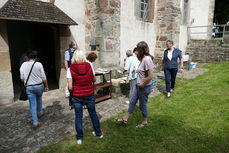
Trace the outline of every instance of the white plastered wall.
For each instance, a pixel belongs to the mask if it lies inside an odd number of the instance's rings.
[[[209,12],[210,4],[210,0],[191,0],[190,3],[190,10],[189,25],[192,26],[209,26],[208,20],[209,18]],[[208,35],[206,34],[191,34],[194,33],[206,32],[207,34],[208,29],[207,27],[204,27],[200,28],[192,28],[190,29],[191,39],[209,39]]]
[[[129,50],[133,50],[136,46],[137,43],[141,41],[146,41],[148,44],[150,49],[150,53],[154,56],[155,43],[156,39],[156,35],[154,21],[153,23],[140,21],[135,15],[135,1],[133,0],[122,0],[121,3],[121,8],[120,27],[121,31],[120,38],[120,66],[124,66],[124,60],[126,56],[126,51]]]
[[[75,22],[79,24],[76,26],[70,26],[71,33],[73,40],[74,42],[75,40],[78,45],[80,50],[86,51],[85,50],[85,14],[85,7],[84,0],[55,0],[55,5],[59,8],[75,21]]]
[[[188,25],[186,24],[181,24],[180,27],[179,42],[179,49],[184,53],[186,49],[188,41]],[[184,9],[184,0],[180,0],[180,7],[182,15],[182,19],[183,21]],[[187,10],[187,21],[188,19],[189,10]],[[188,6],[187,9],[189,9],[189,8]]]

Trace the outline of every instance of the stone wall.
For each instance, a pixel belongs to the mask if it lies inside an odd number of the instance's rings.
[[[93,50],[92,49],[90,45],[90,40],[95,39],[97,45],[95,52],[97,52],[99,56],[99,59],[97,65],[99,65],[102,67],[107,67],[118,66],[119,62],[120,44],[120,0],[87,0],[85,1],[86,11],[86,15],[87,19],[86,24],[86,36],[85,40],[86,44],[86,49],[88,52]]]
[[[209,63],[216,62],[229,61],[229,44],[225,44],[223,43],[219,40],[193,40],[191,41],[190,41],[187,48],[187,52],[191,53],[190,54],[190,60],[192,61]]]
[[[155,62],[160,62],[163,54],[163,51],[166,46],[165,45],[165,41],[169,39],[174,41],[174,45],[177,46],[179,45],[180,23],[181,25],[181,13],[179,0],[158,0],[157,7],[157,30],[155,56]]]

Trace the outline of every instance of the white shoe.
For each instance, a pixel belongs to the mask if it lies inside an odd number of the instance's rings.
[[[95,131],[94,131],[91,133],[95,136],[96,136]],[[103,138],[103,135],[102,135],[100,136],[99,137],[99,138]]]
[[[80,138],[78,141],[77,139],[77,144],[81,145],[82,144],[82,140]]]
[[[127,101],[126,100],[126,104],[129,104],[131,102]]]

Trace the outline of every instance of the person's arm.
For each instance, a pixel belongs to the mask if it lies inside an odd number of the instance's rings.
[[[165,58],[163,56],[161,69],[163,72],[165,62]]]
[[[67,72],[68,68],[68,62],[70,58],[70,55],[68,50],[66,51],[65,52],[65,56],[64,54],[65,58],[64,65],[65,65],[65,69]]]
[[[142,88],[146,86],[153,78],[153,71],[150,69],[146,71],[147,75],[147,76],[143,83],[137,85],[141,88]]]
[[[43,80],[43,81],[45,88],[46,93],[49,89],[48,88],[48,84],[47,80]]]
[[[125,62],[125,65],[123,73],[122,71],[123,74],[127,73],[128,75],[129,71],[131,62],[130,59],[130,57],[128,57]]]
[[[71,72],[69,67],[67,70],[66,78],[67,77],[68,88],[69,92],[72,92],[73,90],[73,82]]]
[[[93,82],[96,82],[96,78],[97,77],[93,76]]]
[[[21,65],[20,70],[20,78],[23,83],[24,81],[24,76],[23,67]]]
[[[129,70],[125,70],[121,73],[124,74],[128,74],[129,72]]]
[[[180,61],[180,72],[183,72],[183,63],[182,52],[180,50],[180,53],[178,57],[179,57]]]
[[[64,62],[65,68],[66,72],[68,68],[68,61],[65,60]]]
[[[45,88],[46,93],[48,90],[48,84],[45,73],[44,69],[42,64],[40,64],[41,66],[40,70],[41,76],[41,80],[42,78]]]
[[[73,88],[72,83],[72,79],[71,78],[67,78],[68,86],[69,93],[70,92],[72,92]]]

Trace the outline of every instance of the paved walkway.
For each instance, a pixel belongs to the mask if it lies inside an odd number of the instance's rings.
[[[52,143],[56,142],[62,139],[66,136],[72,136],[76,134],[75,130],[74,121],[74,111],[69,109],[68,103],[68,99],[64,97],[63,92],[56,90],[58,91],[51,91],[44,94],[43,107],[44,115],[39,121],[41,122],[41,126],[35,130],[32,129],[32,124],[30,115],[29,110],[29,106],[28,101],[18,101],[14,104],[9,106],[0,107],[0,153],[27,152],[33,152],[38,150],[42,146]],[[127,110],[128,106],[125,102],[127,99],[121,96],[115,96],[111,99],[97,104],[96,105],[97,112],[101,122],[114,115],[123,111],[123,110]],[[88,128],[92,127],[90,119],[87,110],[84,110],[84,128]]]
[[[34,130],[32,128],[32,124],[30,115],[29,110],[29,106],[28,101],[18,101],[11,105],[5,106],[1,106],[0,109],[0,153],[29,152],[35,152],[42,146],[59,141],[60,140],[67,136],[71,136],[75,135],[74,118],[74,111],[69,109],[68,103],[68,99],[64,97],[64,91],[57,90],[44,93],[43,100],[43,104],[44,116],[40,119],[41,125],[38,129]],[[128,106],[125,102],[127,98],[120,96],[116,96],[114,95],[112,99],[96,104],[97,112],[101,122],[110,117],[115,115],[123,111],[123,110],[127,110]],[[86,110],[84,110],[84,128],[88,128],[92,127],[90,119]],[[158,85],[157,88],[154,88],[150,96],[151,97],[155,96],[159,94],[164,91],[164,85]],[[156,76],[163,79],[163,73],[159,72]],[[185,73],[180,77],[187,76],[191,76]],[[194,75],[194,70],[193,72],[186,72]],[[199,74],[199,70],[195,70]]]

